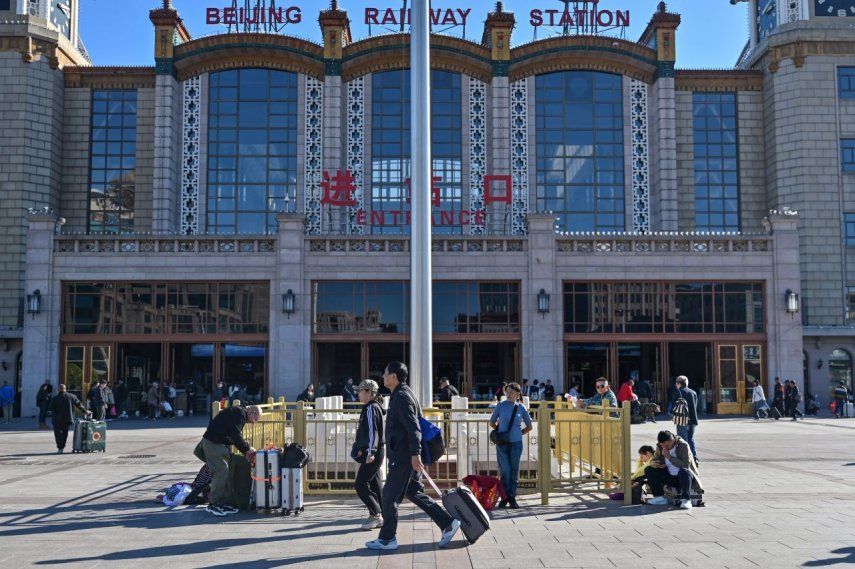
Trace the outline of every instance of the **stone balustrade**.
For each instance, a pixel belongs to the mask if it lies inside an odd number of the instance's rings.
[[[54,239],[54,249],[56,254],[144,254],[148,253],[159,254],[185,254],[190,253],[203,254],[256,253],[271,254],[275,252],[276,238],[269,236],[213,236],[137,235],[86,235],[72,236],[60,235]]]

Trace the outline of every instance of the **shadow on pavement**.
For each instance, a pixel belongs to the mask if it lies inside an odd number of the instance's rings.
[[[805,567],[814,567],[835,565],[840,564],[855,565],[855,547],[847,547],[834,550],[830,553],[840,555],[841,557],[807,561],[802,565]]]

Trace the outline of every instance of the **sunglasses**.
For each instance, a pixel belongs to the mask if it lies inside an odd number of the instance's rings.
[[[604,384],[597,384],[596,387],[598,389],[606,388],[608,386]]]

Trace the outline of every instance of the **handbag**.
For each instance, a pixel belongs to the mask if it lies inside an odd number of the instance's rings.
[[[491,431],[489,437],[492,443],[497,446],[503,446],[510,443],[509,434],[512,419],[516,412],[517,404],[516,402],[512,408],[512,412],[509,418],[507,430],[499,431],[498,426]]]

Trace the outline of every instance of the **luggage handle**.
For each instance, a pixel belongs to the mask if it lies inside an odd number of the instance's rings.
[[[438,487],[429,475],[425,467],[421,472],[425,478],[426,478],[430,485],[434,490],[436,492],[437,496],[441,498],[443,495]]]

